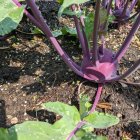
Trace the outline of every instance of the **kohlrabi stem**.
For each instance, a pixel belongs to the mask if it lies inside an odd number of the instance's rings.
[[[38,21],[42,27],[44,29],[47,36],[49,38],[53,36],[48,26],[45,21],[46,20],[42,17],[41,13],[38,8],[37,5],[36,5],[34,0],[26,0],[26,1],[28,5],[31,9],[33,13],[33,15],[37,15],[35,17]]]
[[[85,41],[81,28],[80,29],[81,26],[77,17],[75,16],[74,15],[74,20],[77,32],[78,36],[82,49],[84,57],[85,58],[86,58],[90,59],[89,54],[89,52],[87,48],[89,47],[87,45],[86,47]]]
[[[106,14],[107,18],[105,21],[104,25],[103,26],[103,30],[106,30],[107,22],[108,24],[108,19],[111,8],[113,0],[110,0],[107,8],[107,16]]]
[[[128,8],[129,2],[129,0],[126,1],[126,2],[123,10],[120,18],[123,17],[122,18],[126,15],[126,13]],[[122,19],[120,19],[120,20],[121,20]]]
[[[129,76],[135,72],[136,70],[140,68],[140,59],[138,60],[137,60],[131,68],[130,68],[123,74],[114,78],[113,77],[110,79],[105,80],[108,82],[112,82],[121,80]]]
[[[78,130],[79,129],[87,122],[84,121],[80,121],[74,129],[69,135],[66,140],[71,140],[71,139],[75,134]]]
[[[140,14],[139,14],[131,30],[125,40],[121,47],[117,53],[114,59],[114,61],[120,61],[121,59],[124,55],[130,45],[132,39],[134,35],[138,29],[140,25]]]
[[[135,6],[138,1],[139,0],[133,0],[131,5],[129,9],[130,13],[131,13]]]
[[[119,9],[119,8],[121,4],[120,0],[115,0],[115,8],[116,10]]]
[[[84,28],[84,19],[82,15],[80,18],[81,27],[84,39],[85,45],[85,49],[86,53],[87,57],[86,55],[87,60],[90,60],[90,54],[88,41]]]
[[[128,82],[123,80],[119,80],[120,83],[122,83],[135,86],[140,86],[140,83],[134,82]]]
[[[89,113],[93,113],[94,112],[97,105],[99,101],[101,93],[102,93],[103,85],[104,84],[98,84],[98,89],[97,90],[95,99],[92,107]]]
[[[102,7],[106,8],[107,4],[108,4],[108,0],[102,0]]]
[[[55,37],[54,38],[49,28],[45,22],[43,17],[42,17],[41,13],[37,7],[34,0],[30,1],[32,0],[26,0],[28,5],[29,5],[33,13],[36,14],[37,19],[39,19],[39,21],[37,22],[39,22],[41,26],[40,28],[44,33],[50,40],[52,44],[55,48],[64,61],[74,72],[83,77],[84,74],[80,71],[80,67],[74,62],[72,60],[62,49],[59,44]]]
[[[140,12],[140,10],[138,11],[137,12],[127,19],[124,21],[126,22],[132,19],[137,16]]]
[[[104,35],[101,35],[101,39],[102,43],[100,47],[99,48],[99,52],[103,57],[104,53],[105,43],[105,39]]]
[[[76,28],[78,37],[81,45],[84,58],[87,58],[85,59],[90,60],[90,56],[89,52],[88,45],[86,42],[86,38],[85,37],[87,36],[84,36],[81,28],[82,26],[80,23],[79,19],[75,16],[73,16]],[[71,5],[73,6],[71,7],[74,12],[75,9],[75,5]]]
[[[100,7],[101,0],[98,0],[96,1],[95,14],[94,24],[93,27],[94,25],[93,30],[93,47],[92,52],[93,50],[93,57],[92,55],[93,60],[93,64],[96,65],[98,60],[98,47],[97,43],[98,37],[98,33],[99,21]]]

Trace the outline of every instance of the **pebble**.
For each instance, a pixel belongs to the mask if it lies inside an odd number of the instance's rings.
[[[18,123],[18,119],[19,118],[15,117],[13,118],[12,118],[10,122],[12,123],[10,124],[14,124]]]
[[[11,115],[7,115],[8,120],[9,119],[12,119],[13,116]]]
[[[131,107],[134,108],[134,104],[131,104]]]
[[[117,117],[121,118],[119,117],[122,117],[122,114],[118,113],[117,116]]]

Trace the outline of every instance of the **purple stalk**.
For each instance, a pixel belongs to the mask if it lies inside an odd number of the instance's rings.
[[[91,109],[89,113],[93,113],[94,112],[100,98],[101,92],[102,92],[103,84],[98,84],[98,87],[96,95],[95,100]],[[85,124],[87,123],[84,121],[80,121],[74,129],[69,135],[66,140],[71,140],[71,139],[75,134],[78,130],[79,129]]]
[[[140,11],[140,10],[138,11],[130,17],[124,21],[126,21],[126,22],[132,19],[138,15]]]
[[[95,100],[91,109],[89,113],[93,113],[94,112],[97,105],[99,101],[101,93],[102,93],[103,84],[98,84],[98,87],[96,95]]]
[[[101,38],[102,44],[99,48],[99,52],[103,57],[104,53],[105,43],[105,39],[104,35],[101,35]]]
[[[37,21],[26,9],[24,12],[29,19],[38,27],[39,27],[50,40],[53,45],[59,54],[66,63],[74,72],[80,76],[82,76],[83,78],[84,74],[80,71],[80,68],[76,63],[72,61],[70,57],[64,52],[57,41],[52,35],[48,27],[44,21],[43,17],[42,17],[40,12],[36,6],[35,2],[33,1],[27,0],[27,3],[28,1],[30,6],[31,4],[32,9],[31,7],[32,11],[34,9],[33,13],[37,15],[35,16],[39,18],[36,18],[41,20]],[[13,1],[18,7],[23,6],[17,1],[19,0],[13,0]]]
[[[90,55],[89,46],[86,34],[84,28],[85,24],[84,26],[84,19],[82,15],[80,18],[81,27],[84,39],[85,45],[85,49],[87,57],[87,60],[90,60]]]
[[[84,57],[85,58],[87,58],[89,60],[90,59],[88,47],[87,49],[88,46],[86,46],[85,39],[81,31],[80,24],[78,19],[75,15],[74,17],[74,20],[77,32],[78,36],[82,49]]]
[[[132,10],[133,10],[135,6],[138,1],[139,0],[133,0],[131,5],[129,9],[130,12],[132,12]]]
[[[123,10],[122,15],[120,18],[122,17],[123,18],[126,14],[126,12],[128,8],[129,0],[127,0]]]
[[[90,58],[88,46],[86,40],[85,36],[86,38],[86,36],[83,35],[83,31],[82,33],[81,30],[80,26],[81,26],[77,17],[75,16],[74,15],[74,20],[77,32],[78,37],[81,45],[84,57],[85,58],[88,60],[90,60]]]
[[[120,3],[121,0],[115,0],[115,9],[119,9],[121,4],[121,1]]]
[[[80,67],[74,62],[72,60],[62,49],[57,41],[55,37],[54,38],[49,28],[45,22],[43,17],[42,17],[41,13],[38,9],[34,1],[28,0],[26,0],[28,5],[29,5],[31,9],[35,16],[36,13],[36,17],[39,21],[41,26],[41,28],[40,28],[44,33],[50,40],[53,45],[59,54],[65,62],[74,72],[83,77],[83,73],[80,71]]]
[[[109,16],[109,15],[112,5],[113,0],[110,0],[107,8],[107,20]],[[107,22],[109,21],[106,20],[103,26],[104,31],[105,30],[107,25]]]
[[[114,61],[120,61],[121,59],[124,55],[130,45],[132,39],[134,35],[138,29],[140,25],[140,14],[139,14],[137,19],[132,28],[125,40],[123,44],[122,45],[122,46],[117,53],[114,59]]]
[[[29,5],[33,13],[33,15],[36,15],[36,19],[40,22],[40,26],[41,25],[43,30],[44,30],[46,35],[48,38],[53,37],[53,36],[48,26],[45,22],[44,18],[42,17],[41,13],[38,8],[37,5],[36,5],[34,0],[26,0],[26,1],[28,5],[28,7]]]
[[[84,121],[80,121],[74,129],[69,135],[66,140],[71,140],[71,139],[75,134],[78,130],[79,129],[87,122]]]
[[[110,0],[102,0],[102,7],[106,8],[107,4],[108,6],[108,1]]]
[[[133,66],[126,71],[123,75],[115,77],[116,78],[107,79],[106,82],[112,82],[121,80],[129,76],[133,73],[139,68],[140,68],[140,59],[138,60],[137,60]]]
[[[108,19],[109,14],[111,9],[112,3],[113,0],[109,0],[109,1],[108,0],[104,0],[103,2],[102,0],[102,5],[105,9],[106,8],[107,5],[107,14],[107,18]],[[99,51],[103,56],[104,54],[105,43],[105,39],[104,35],[101,35],[102,44],[99,49]],[[106,30],[107,22],[109,21],[107,20],[103,24],[102,30]],[[107,4],[108,2],[109,4],[108,3],[108,7]]]
[[[96,2],[95,15],[94,23],[93,34],[93,53],[94,53],[92,57],[93,59],[93,63],[96,67],[97,64],[98,58],[98,47],[97,43],[98,35],[99,19],[100,6],[101,0],[97,0]]]

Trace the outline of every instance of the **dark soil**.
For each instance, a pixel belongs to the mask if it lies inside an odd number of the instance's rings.
[[[91,97],[91,102],[94,98],[97,87],[97,84],[88,81],[78,76],[67,67],[50,44],[48,40],[42,35],[36,35],[28,34],[33,27],[31,23],[26,21],[29,19],[24,18],[18,29],[13,32],[6,40],[0,42],[0,61],[1,59],[0,68],[0,127],[8,127],[14,124],[22,122],[26,120],[36,120],[54,122],[56,118],[54,114],[41,109],[41,104],[50,101],[59,101],[78,106],[78,94],[83,92]],[[129,140],[129,138],[133,140],[140,140],[140,87],[136,87],[122,83],[112,83],[104,86],[103,92],[97,110],[116,115],[120,118],[120,123],[117,125],[105,130],[96,130],[97,135],[98,134],[108,135],[109,140]],[[123,73],[126,69],[130,68],[139,57],[140,59],[140,30],[135,35],[130,48],[120,64],[119,73]],[[44,16],[48,22],[52,29],[56,29],[64,24],[70,24],[69,20],[65,18],[59,23],[57,19],[57,11],[59,6],[53,2],[47,2],[48,6],[43,7],[44,3],[39,3]],[[107,36],[107,47],[111,48],[115,51],[120,46],[130,29],[132,24],[130,22],[116,30],[111,30]],[[77,61],[81,58],[81,51],[77,39],[73,37],[67,36],[58,38],[64,49]],[[140,82],[140,69],[131,76],[124,80],[134,82]],[[111,108],[99,106],[102,103],[110,104]],[[79,86],[83,81],[83,84],[79,88]]]

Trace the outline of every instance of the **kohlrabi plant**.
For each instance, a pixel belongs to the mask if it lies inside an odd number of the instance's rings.
[[[115,0],[115,6],[114,15],[116,16],[118,20],[124,21],[129,19],[130,17],[131,19],[131,14],[134,8],[138,1],[139,0],[132,0],[132,2],[129,1],[131,0]],[[134,14],[133,16],[137,15],[139,12],[138,10],[138,13]],[[131,3],[130,5],[128,4]]]
[[[107,27],[110,13],[110,8],[112,5],[113,0],[107,1],[109,0],[96,0],[96,5],[94,11],[89,16],[90,20],[86,17],[83,16],[83,12],[80,8],[80,4],[81,4],[86,2],[90,0],[59,0],[61,4],[58,14],[59,17],[61,17],[63,13],[70,13],[74,21],[77,33],[77,36],[79,40],[81,48],[82,48],[83,58],[80,65],[75,62],[61,47],[59,43],[52,33],[35,2],[35,0],[26,0],[28,7],[30,7],[32,14],[30,14],[26,8],[27,6],[22,6],[18,0],[0,0],[0,7],[1,5],[0,12],[0,35],[4,35],[8,33],[12,30],[16,28],[24,13],[29,18],[31,22],[39,28],[46,36],[50,41],[58,53],[67,65],[71,69],[78,75],[90,81],[95,82],[99,85],[96,96],[95,101],[91,110],[91,114],[94,111],[99,99],[102,90],[102,86],[107,83],[118,81],[123,79],[130,75],[138,69],[140,65],[140,59],[136,61],[132,67],[127,70],[124,74],[120,75],[116,74],[119,66],[119,63],[129,47],[133,37],[140,25],[140,11],[138,14],[137,18],[134,23],[129,33],[126,38],[117,52],[114,52],[110,49],[106,48],[105,36],[105,32]],[[121,10],[122,6],[121,4],[124,0],[115,0],[115,8]],[[133,0],[132,4],[129,10],[133,9],[134,5],[137,2]],[[125,6],[122,13],[126,13],[128,7]],[[88,42],[90,37],[91,37],[93,43],[91,44]],[[110,2],[107,4],[107,8],[104,7],[105,3]],[[91,23],[92,28],[87,27]],[[122,5],[125,5],[129,2],[127,0],[125,4]],[[100,43],[97,42],[100,40]]]
[[[27,121],[21,124],[17,124],[8,129],[1,128],[0,131],[0,140],[107,140],[109,139],[105,136],[97,136],[94,132],[94,128],[101,129],[107,128],[116,124],[120,121],[119,120],[118,118],[112,115],[101,113],[100,113],[96,111],[94,113],[90,113],[89,109],[90,105],[88,101],[86,96],[80,99],[80,113],[75,106],[71,106],[60,102],[51,102],[45,103],[42,105],[44,109],[46,109],[60,116],[60,119],[58,120],[53,124],[47,123],[48,122],[32,121]]]
[[[132,12],[138,2],[138,0],[131,0],[133,1],[127,0],[113,0],[115,1],[111,0],[102,0],[102,6],[110,11],[110,13],[114,15],[116,17],[116,21],[120,22],[124,22],[127,21],[138,14],[139,13],[139,9],[135,14],[132,14]]]

